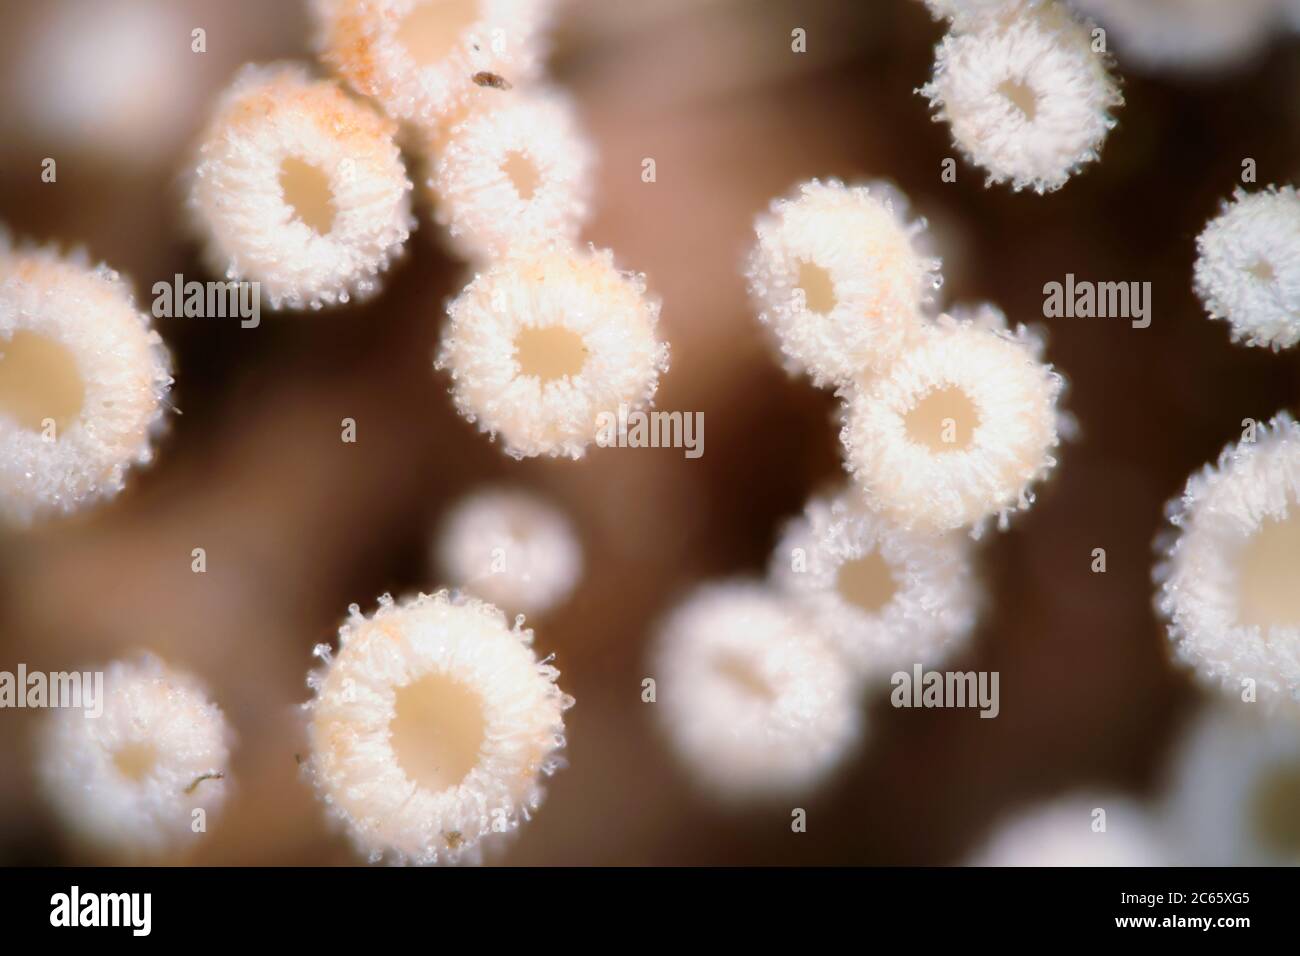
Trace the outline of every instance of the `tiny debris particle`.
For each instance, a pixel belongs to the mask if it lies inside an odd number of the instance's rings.
[[[474,83],[482,87],[488,87],[503,91],[512,89],[512,84],[499,74],[487,71],[481,71],[474,74],[472,78]]]
[[[463,843],[463,835],[458,831],[451,831],[444,834],[445,839],[448,847],[452,849],[457,849]]]
[[[192,794],[201,782],[211,779],[224,779],[225,773],[216,771],[202,774],[195,779],[185,790],[185,794]]]

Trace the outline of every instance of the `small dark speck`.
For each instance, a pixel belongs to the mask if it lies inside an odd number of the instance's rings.
[[[488,87],[499,90],[508,90],[512,89],[512,84],[503,77],[498,74],[486,71],[481,71],[474,74],[472,78],[474,83],[482,87]]]
[[[185,790],[185,794],[192,794],[196,789],[200,783],[206,780],[215,779],[217,780],[224,779],[224,772],[214,771],[202,774],[195,779]]]

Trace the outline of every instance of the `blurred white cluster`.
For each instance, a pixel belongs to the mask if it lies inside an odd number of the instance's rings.
[[[304,68],[291,64],[244,67],[224,94],[205,133],[191,181],[189,205],[205,244],[209,268],[232,279],[257,281],[272,307],[315,308],[373,295],[380,287],[379,276],[397,255],[415,223],[410,210],[411,187],[395,141],[396,125],[362,102],[352,100],[333,82],[312,79]]]
[[[172,0],[48,0],[40,5],[40,20],[32,29],[15,37],[15,56],[2,68],[11,70],[18,93],[7,97],[6,110],[17,114],[22,136],[49,149],[92,151],[113,162],[128,165],[148,165],[164,159],[177,144],[202,94],[206,58],[191,51],[194,11]]]
[[[93,717],[76,708],[52,710],[42,730],[38,771],[44,794],[63,827],[77,840],[122,860],[154,859],[200,841],[221,808],[231,788],[228,765],[233,734],[221,712],[191,676],[169,668],[150,654],[135,659],[111,663],[103,672],[102,714]]]
[[[1016,813],[997,826],[984,845],[968,861],[970,865],[998,867],[1150,867],[1168,865],[1169,857],[1160,826],[1148,811],[1129,798],[1115,794],[1072,794]]]
[[[436,547],[438,562],[448,582],[509,611],[541,614],[568,597],[582,572],[582,550],[571,524],[564,514],[539,497],[524,491],[490,489],[477,492],[457,503],[442,525]]]
[[[969,540],[955,535],[935,536],[906,531],[863,506],[857,494],[841,492],[832,497],[817,497],[809,502],[802,516],[788,523],[771,558],[771,579],[799,605],[819,631],[861,677],[886,674],[914,663],[938,664],[968,637],[976,622],[979,593],[972,576]]]
[[[325,665],[308,680],[316,695],[307,705],[311,754],[306,769],[332,816],[342,822],[357,848],[372,861],[423,865],[480,861],[484,842],[498,841],[530,818],[545,796],[541,779],[564,765],[558,753],[565,745],[563,712],[574,702],[555,685],[560,672],[532,652],[533,631],[508,625],[503,612],[476,599],[451,597],[444,591],[395,603],[389,595],[382,596],[375,614],[366,617],[355,604],[340,631],[336,655],[324,644],[315,651]]]
[[[1231,202],[1225,202],[1219,215],[1210,221],[1197,239],[1198,256],[1194,271],[1195,287],[1211,318],[1227,320],[1231,328],[1233,341],[1276,350],[1293,346],[1300,338],[1300,196],[1292,185],[1251,193],[1238,188]]]
[[[1208,710],[1191,725],[1176,748],[1162,803],[1178,865],[1213,866],[1300,866],[1300,727],[1291,721],[1264,721],[1245,704],[1227,704]]]
[[[795,612],[791,605],[761,583],[732,582],[702,586],[668,615],[661,625],[652,663],[656,684],[655,712],[675,749],[699,784],[720,797],[731,799],[804,795],[823,783],[859,742],[863,719],[856,704],[854,680],[840,659]]]
[[[924,254],[917,242],[925,224],[907,221],[907,198],[885,183],[849,187],[836,180],[801,183],[789,197],[773,200],[769,211],[756,219],[756,242],[749,254],[746,271],[750,293],[759,310],[759,319],[773,330],[790,371],[807,372],[816,386],[846,383],[865,369],[878,370],[893,360],[914,338],[920,315],[937,283],[939,261]]]
[[[987,170],[989,183],[1009,182],[1014,190],[1031,188],[1040,193],[1058,189],[1084,165],[1097,159],[1106,136],[1115,123],[1110,111],[1124,102],[1109,68],[1105,51],[1088,25],[1078,22],[1060,2],[980,4],[991,9],[957,17],[950,32],[937,47],[933,79],[918,91],[929,99],[938,120],[948,122],[955,143],[971,161]]]
[[[498,260],[473,280],[451,304],[436,367],[450,370],[456,407],[484,432],[502,437],[506,453],[518,458],[546,455],[580,458],[597,434],[600,416],[618,414],[621,406],[635,412],[649,405],[656,391],[659,374],[667,368],[667,347],[655,338],[660,302],[646,292],[644,277],[616,269],[610,251],[579,251],[564,243]]]
[[[64,257],[51,248],[11,248],[5,235],[0,234],[0,516],[19,525],[48,512],[68,513],[121,492],[128,468],[152,460],[154,440],[162,429],[167,395],[171,386],[170,357],[148,314],[138,309],[128,282],[106,265],[92,266],[83,252]]]
[[[1286,5],[1294,0],[1070,0],[1080,11],[1098,21],[1113,39],[1113,50],[1125,64],[1152,71],[1168,70],[1188,73],[1226,70],[1243,64],[1263,48],[1283,20]]]
[[[1154,573],[1160,588],[1157,603],[1180,661],[1195,669],[1198,676],[1239,700],[1252,689],[1262,705],[1294,705],[1300,701],[1300,590],[1296,587],[1295,570],[1300,564],[1300,425],[1284,412],[1267,424],[1251,424],[1242,441],[1223,450],[1217,462],[1190,476],[1184,492],[1166,508],[1175,531],[1158,545],[1166,552]]]

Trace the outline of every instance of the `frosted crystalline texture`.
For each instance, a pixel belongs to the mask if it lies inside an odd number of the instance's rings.
[[[549,20],[556,0],[318,0],[314,5],[321,59],[361,93],[374,98],[394,118],[430,124],[454,111],[477,88],[475,77],[490,74],[518,86],[539,74],[544,51],[540,33]]]
[[[1010,182],[1013,189],[1031,188],[1040,193],[1058,189],[1085,164],[1095,160],[1114,121],[1109,110],[1122,104],[1122,96],[1108,71],[1105,55],[1093,52],[1090,30],[1056,4],[1017,10],[1014,16],[997,19],[971,33],[949,33],[937,47],[933,80],[918,91],[930,100],[937,121],[949,122],[954,142],[972,162],[988,171],[988,183]]]
[[[1015,14],[1024,8],[1037,6],[1051,0],[922,0],[935,20],[949,20],[954,31],[962,31],[978,29],[991,23],[1002,17]]]
[[[154,440],[162,430],[166,396],[172,383],[169,355],[148,315],[137,308],[128,283],[106,265],[91,267],[83,253],[63,258],[51,249],[11,249],[0,234],[0,514],[11,523],[26,524],[39,515],[52,512],[69,513],[121,492],[129,467],[152,461]]]
[[[1197,240],[1198,255],[1194,273],[1196,290],[1212,319],[1226,319],[1231,328],[1233,341],[1276,350],[1293,346],[1300,338],[1300,197],[1294,187],[1284,186],[1250,194],[1239,188],[1218,216],[1209,222]]]
[[[421,865],[480,861],[483,841],[516,830],[538,807],[544,795],[541,778],[564,765],[557,752],[564,746],[563,712],[574,702],[557,687],[558,670],[533,654],[531,630],[508,626],[502,611],[473,598],[451,597],[444,591],[396,604],[385,594],[373,616],[363,616],[355,604],[340,631],[337,656],[324,646],[316,650],[326,665],[308,679],[316,694],[308,704],[311,751],[308,772],[334,818],[341,820],[359,850],[372,860]]]
[[[458,503],[442,525],[437,546],[438,562],[449,582],[508,610],[532,614],[544,612],[568,597],[582,572],[582,551],[572,526],[565,515],[537,496],[522,491],[490,490],[474,494]]]
[[[209,267],[228,278],[261,282],[261,293],[273,308],[317,308],[373,295],[380,287],[379,276],[397,255],[415,223],[410,210],[410,188],[395,139],[396,125],[365,104],[350,99],[334,82],[313,80],[300,66],[245,66],[225,93],[205,134],[190,186],[189,207],[204,238]]]
[[[572,104],[558,92],[508,94],[480,107],[450,129],[442,149],[432,151],[437,158],[428,185],[434,196],[436,221],[448,228],[456,248],[469,259],[494,258],[519,247],[542,245],[556,239],[574,240],[588,217],[593,151],[579,127]]]
[[[790,197],[776,200],[756,222],[757,240],[747,259],[746,275],[761,321],[773,329],[790,372],[806,371],[818,386],[846,382],[866,369],[879,370],[905,348],[919,326],[922,309],[938,282],[938,260],[924,255],[917,243],[925,224],[907,221],[907,201],[893,188],[881,183],[849,187],[834,179],[824,183],[814,180],[801,184]]]
[[[1294,722],[1261,720],[1250,704],[1238,703],[1216,707],[1196,719],[1174,751],[1165,801],[1165,814],[1179,865],[1218,866],[1265,866],[1300,865],[1300,735]]]
[[[110,664],[103,673],[103,713],[95,718],[76,708],[51,710],[40,733],[38,773],[46,799],[68,834],[116,857],[127,859],[154,858],[204,839],[204,832],[194,832],[195,809],[203,809],[207,828],[213,823],[230,791],[228,767],[233,735],[219,708],[208,699],[203,688],[190,675],[169,669],[149,654]]]
[[[841,432],[847,463],[870,507],[906,528],[938,533],[973,524],[978,534],[986,518],[999,514],[1001,528],[1012,510],[1029,508],[1033,500],[1030,486],[1046,477],[1056,462],[1053,453],[1062,421],[1056,406],[1064,382],[1051,366],[1041,362],[1042,343],[1023,325],[1011,333],[942,316],[923,343],[905,354],[882,375],[845,394],[845,424]]]
[[[1074,5],[1087,15],[1096,19],[1107,29],[1111,47],[1124,64],[1151,70],[1171,70],[1181,72],[1208,72],[1233,68],[1246,62],[1266,44],[1273,32],[1281,5],[1279,0],[1085,0],[1073,0]]]
[[[861,718],[855,703],[854,681],[837,654],[822,642],[779,596],[758,584],[735,582],[702,587],[670,614],[661,627],[652,665],[657,697],[654,707],[675,749],[701,786],[726,799],[806,795],[819,786],[856,746],[861,735]]]
[[[1300,592],[1294,575],[1300,563],[1300,426],[1284,412],[1256,430],[1255,440],[1226,447],[1216,463],[1191,476],[1181,497],[1169,503],[1166,511],[1176,531],[1156,545],[1166,553],[1154,574],[1160,589],[1156,605],[1169,622],[1169,634],[1179,660],[1238,700],[1246,677],[1255,681],[1260,704],[1300,703]]]
[[[1159,827],[1146,811],[1133,800],[1122,795],[1073,795],[1025,810],[1003,822],[970,861],[969,865],[1003,867],[1146,867],[1167,865],[1169,855]],[[1094,809],[1105,810],[1105,832],[1094,831]]]
[[[610,251],[579,251],[561,244],[497,261],[479,274],[448,307],[449,317],[436,367],[451,370],[453,397],[460,412],[490,435],[501,435],[507,453],[517,458],[547,455],[580,458],[597,435],[601,413],[616,417],[624,403],[630,412],[642,409],[652,401],[660,373],[667,369],[667,346],[655,340],[660,300],[647,295],[643,276],[617,271]]]
[[[863,507],[853,491],[810,501],[803,516],[789,523],[771,559],[772,580],[811,613],[819,632],[841,653],[858,675],[886,674],[915,663],[937,664],[969,636],[977,617],[978,592],[972,580],[968,540],[955,535],[933,536],[905,531]]]

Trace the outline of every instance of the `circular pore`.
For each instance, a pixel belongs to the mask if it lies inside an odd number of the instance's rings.
[[[1256,625],[1266,630],[1272,627],[1300,627],[1300,509],[1294,509],[1289,516],[1281,520],[1267,519],[1243,544],[1237,560],[1238,594],[1238,623],[1247,626]]]
[[[827,269],[813,262],[800,261],[797,276],[797,287],[803,291],[807,309],[818,314],[829,314],[834,310],[837,304],[833,281]]]
[[[837,590],[845,601],[868,613],[879,613],[896,595],[898,587],[893,571],[879,551],[873,551],[868,555],[846,562],[839,568],[836,581]]]
[[[395,41],[403,47],[420,68],[438,63],[454,51],[465,31],[478,20],[478,0],[429,0],[415,6],[400,22],[395,33]]]
[[[929,392],[905,415],[905,427],[909,439],[937,452],[960,451],[970,447],[974,432],[979,423],[979,413],[974,403],[964,390],[956,386],[945,386]]]
[[[520,374],[535,377],[544,383],[580,374],[586,360],[587,350],[581,335],[571,330],[557,325],[543,328],[530,327],[521,330],[514,339],[515,356],[520,368]]]
[[[328,176],[319,166],[293,156],[284,159],[280,166],[279,182],[284,195],[284,200],[297,218],[320,235],[328,234],[332,228],[336,213],[332,187]]]
[[[6,341],[0,343],[0,414],[9,414],[21,427],[40,432],[48,419],[61,430],[74,420],[82,410],[85,394],[84,384],[74,356],[66,347],[50,338],[19,329]]]
[[[397,689],[395,693],[394,714],[389,726],[391,744],[398,764],[409,778],[421,788],[434,792],[456,787],[472,771],[479,761],[480,750],[487,734],[481,695],[444,674],[429,674]]]

